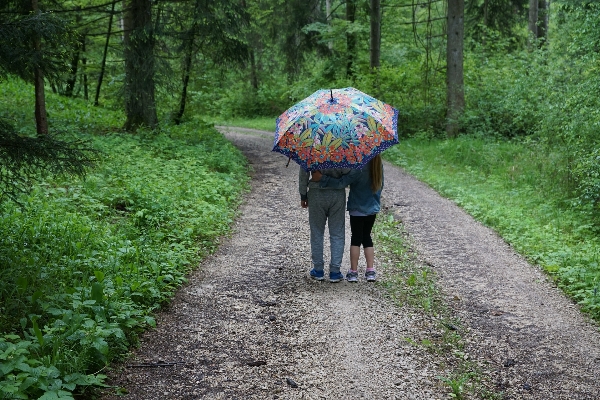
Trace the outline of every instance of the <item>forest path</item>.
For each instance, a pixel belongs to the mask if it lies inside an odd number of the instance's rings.
[[[122,371],[113,373],[111,384],[126,388],[128,395],[117,398],[136,399],[448,399],[448,390],[437,377],[451,375],[442,357],[410,344],[408,339],[418,342],[435,334],[435,321],[409,308],[395,305],[385,295],[384,288],[361,281],[357,284],[316,282],[309,279],[310,253],[307,211],[300,208],[297,187],[298,166],[294,163],[285,169],[286,158],[271,151],[273,133],[237,128],[221,128],[228,138],[246,154],[253,169],[252,188],[240,210],[231,238],[224,240],[216,254],[206,259],[166,309],[157,316],[157,328],[144,334],[139,348]],[[479,224],[458,207],[401,170],[386,163],[383,205],[401,218],[421,260],[431,265],[450,306],[462,322],[461,335],[467,344],[464,353],[484,367],[496,391],[505,393],[505,399],[600,399],[600,334],[540,271],[523,260],[492,231]]]

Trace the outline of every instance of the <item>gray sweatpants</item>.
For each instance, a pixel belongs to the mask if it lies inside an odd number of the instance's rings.
[[[331,260],[330,261],[330,273],[339,272],[342,262],[345,244],[345,217],[346,195],[345,189],[322,189],[310,188],[308,192],[308,204],[310,231],[311,251],[312,262],[315,270],[323,270],[324,266],[323,254],[325,225],[327,221],[329,227]]]

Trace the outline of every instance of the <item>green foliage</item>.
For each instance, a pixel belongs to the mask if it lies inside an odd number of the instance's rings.
[[[17,134],[14,127],[0,117],[0,201],[7,199],[17,202],[20,194],[27,192],[33,181],[49,174],[70,174],[84,176],[87,168],[91,166],[96,155],[93,149],[85,147],[85,143],[77,140],[66,141],[50,135],[43,135],[35,137],[24,137]]]
[[[37,358],[44,343],[40,333],[39,340],[22,340],[18,335],[6,335],[0,338],[0,381],[2,385],[0,389],[1,398],[26,399],[33,397],[41,399],[73,399],[73,393],[76,388],[80,389],[90,386],[103,386],[104,375],[75,373],[63,374],[52,364],[49,358]]]
[[[465,398],[465,388],[472,374],[464,374],[464,375],[454,378],[438,377],[441,381],[445,383],[451,390],[450,397],[454,399],[461,400]]]
[[[230,126],[241,127],[259,130],[268,131],[274,132],[276,127],[275,123],[277,119],[268,117],[263,118],[243,119],[224,119],[226,120],[216,119],[214,120],[215,125],[221,125]]]
[[[560,148],[548,147],[534,141],[515,141],[499,142],[464,136],[454,140],[407,140],[385,152],[386,158],[402,166],[446,196],[452,199],[477,219],[494,229],[518,251],[531,261],[540,265],[554,277],[563,290],[595,318],[600,318],[600,299],[597,294],[600,287],[600,241],[589,215],[573,204],[562,180],[569,175],[565,170],[568,165]]]
[[[3,17],[0,23],[0,36],[2,40],[0,44],[0,78],[4,78],[9,74],[17,76],[27,81],[33,81],[34,71],[38,67],[48,79],[57,81],[68,68],[66,63],[75,39],[74,33],[66,22],[53,13],[32,13],[31,3],[9,2],[4,1],[0,6]],[[36,49],[34,45],[34,41],[39,41],[41,47]]]
[[[470,36],[480,42],[484,42],[489,39],[490,31],[494,31],[506,38],[510,40],[514,40],[519,37],[526,39],[523,33],[519,28],[528,18],[528,0],[475,0],[466,2],[465,7],[467,36]]]
[[[489,49],[480,48],[466,56],[465,63],[465,86],[467,106],[461,121],[462,130],[466,133],[480,136],[509,138],[533,134],[539,124],[543,106],[543,100],[547,91],[545,84],[546,76],[533,66],[543,58],[543,54],[537,54],[533,55],[526,52],[520,52],[505,54],[501,57],[494,56],[497,52],[505,53],[508,44],[501,40]]]
[[[207,254],[214,250],[219,237],[227,233],[247,181],[245,162],[241,154],[220,134],[208,124],[194,123],[162,127],[157,133],[142,130],[135,136],[119,133],[108,133],[102,126],[102,118],[94,119],[91,128],[105,135],[84,134],[86,120],[73,121],[69,116],[84,115],[88,106],[73,100],[65,100],[67,107],[55,109],[55,121],[62,121],[71,133],[90,142],[104,156],[84,181],[72,178],[45,179],[35,186],[30,194],[20,199],[21,206],[8,202],[0,207],[0,332],[9,333],[0,343],[0,386],[14,398],[74,396],[86,386],[98,386],[105,377],[97,373],[112,360],[121,357],[135,341],[138,331],[154,324],[151,312],[170,299],[175,289],[185,282],[185,275]],[[3,85],[16,98],[24,94],[15,87]],[[108,125],[122,117],[108,115]]]

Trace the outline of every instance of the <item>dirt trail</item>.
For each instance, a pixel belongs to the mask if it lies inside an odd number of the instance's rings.
[[[448,389],[435,377],[451,373],[443,368],[444,361],[405,340],[426,337],[434,327],[430,318],[392,304],[377,285],[318,282],[306,278],[311,265],[307,213],[299,207],[297,188],[297,164],[285,169],[286,158],[271,152],[272,133],[233,128],[223,131],[247,155],[254,170],[252,188],[240,210],[231,239],[224,240],[216,254],[204,261],[166,310],[159,315],[157,328],[144,334],[139,348],[123,370],[114,374],[111,384],[126,388],[130,399],[448,399]],[[467,341],[466,355],[484,365],[505,399],[600,399],[600,334],[537,268],[530,266],[490,230],[480,225],[449,201],[395,167],[385,165],[384,205],[401,217],[423,261],[431,265],[450,304],[463,321],[463,335]]]

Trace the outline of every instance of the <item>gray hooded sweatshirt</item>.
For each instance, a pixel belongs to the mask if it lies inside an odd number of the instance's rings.
[[[310,173],[305,171],[301,166],[299,169],[299,192],[302,200],[307,200],[307,192],[309,188],[314,189],[330,189],[328,188],[324,188],[320,186],[319,182],[310,182]],[[333,168],[331,169],[323,169],[318,171],[321,173],[329,177],[336,179],[340,178],[344,175],[349,173],[352,170],[348,168]]]

